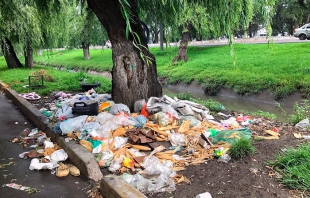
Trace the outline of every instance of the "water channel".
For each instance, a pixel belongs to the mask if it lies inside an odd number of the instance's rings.
[[[295,102],[302,103],[302,95],[299,93],[295,93],[289,96],[282,100],[275,100],[274,95],[267,91],[263,91],[262,93],[254,95],[248,96],[241,96],[228,89],[220,89],[216,96],[210,96],[206,95],[204,91],[200,85],[194,82],[190,84],[184,84],[168,85],[163,87],[163,94],[176,94],[181,92],[186,93],[190,93],[192,98],[208,99],[210,98],[216,101],[221,103],[227,110],[233,110],[241,112],[256,112],[260,110],[266,112],[272,113],[276,115],[278,120],[283,122],[287,122],[287,116],[284,115],[282,110],[278,108],[276,104],[279,103],[282,109],[289,115],[294,113],[293,108]],[[89,72],[90,74],[103,76],[103,77],[111,79],[111,74],[107,72],[100,73],[96,72]]]

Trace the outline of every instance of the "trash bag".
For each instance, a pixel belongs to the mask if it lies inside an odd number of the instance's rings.
[[[303,120],[302,120],[298,123],[294,126],[297,127],[305,128],[309,127],[309,119],[307,118]]]
[[[178,120],[178,125],[181,125],[184,121],[189,120],[190,120],[190,125],[191,129],[193,127],[198,127],[202,124],[201,123],[196,117],[192,116],[180,116],[180,118]]]
[[[140,99],[142,100],[137,100],[134,104],[134,112],[136,113],[140,112],[142,108],[146,103],[145,99]]]
[[[129,114],[130,114],[130,111],[128,107],[124,104],[114,104],[109,111],[109,113],[111,113],[113,115],[117,115],[118,113],[125,112]]]
[[[215,144],[220,141],[231,143],[235,143],[236,142],[240,139],[245,139],[249,140],[251,137],[251,133],[249,129],[247,128],[243,128],[245,129],[233,130],[224,130],[220,131],[215,135],[211,137],[209,137],[213,139],[212,143]]]
[[[87,115],[84,115],[80,116],[66,120],[65,121],[60,123],[60,128],[62,132],[62,135],[65,135],[75,131],[79,130],[79,128],[83,126],[85,123],[88,116]]]
[[[184,134],[176,133],[172,134],[174,133],[170,133],[168,136],[168,140],[170,141],[172,146],[185,146],[185,136]]]

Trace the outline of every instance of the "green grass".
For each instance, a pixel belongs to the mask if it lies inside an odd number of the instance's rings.
[[[236,66],[233,65],[233,59],[230,53],[230,46],[188,47],[188,62],[183,62],[176,65],[171,64],[173,58],[176,54],[178,49],[175,47],[169,47],[163,51],[156,47],[150,48],[151,52],[155,55],[158,68],[158,76],[166,78],[168,83],[176,83],[181,82],[188,83],[195,81],[202,84],[206,93],[215,95],[220,87],[228,88],[241,95],[248,95],[258,93],[266,89],[275,94],[275,99],[280,99],[296,91],[301,92],[305,97],[310,95],[310,64],[308,58],[310,55],[310,42],[305,43],[269,44],[235,44],[234,46],[236,57]],[[35,57],[36,62],[42,64],[48,64],[56,66],[63,66],[69,69],[77,69],[103,71],[111,71],[113,66],[110,49],[102,50],[91,50],[91,60],[83,60],[83,55],[82,50],[62,50],[60,56],[57,51],[40,56]]]
[[[229,155],[234,159],[240,159],[245,157],[249,155],[253,155],[254,154],[256,149],[255,148],[252,144],[251,140],[249,140],[241,138],[236,142],[232,144],[229,150]]]
[[[80,86],[79,77],[80,73],[78,72],[60,71],[50,67],[37,66],[33,69],[24,68],[12,69],[8,69],[5,62],[3,57],[0,57],[0,79],[7,84],[9,84],[12,89],[19,93],[37,92],[39,95],[44,96],[49,94],[54,91],[83,91]],[[38,88],[32,89],[28,87],[23,87],[29,84],[28,78],[31,73],[39,70],[44,69],[48,75],[54,79],[53,82],[44,81],[44,88]],[[101,88],[97,89],[98,93],[111,93],[111,81],[107,79],[103,78],[99,76],[91,76],[97,81],[101,83]]]
[[[293,148],[289,148],[283,153],[281,153],[276,156],[276,160],[272,161],[268,161],[267,164],[268,165],[274,166],[274,170],[276,170],[281,175],[280,179],[283,184],[293,189],[308,191],[309,193],[310,187],[310,171],[309,173],[310,165],[310,143],[300,145],[297,149]]]

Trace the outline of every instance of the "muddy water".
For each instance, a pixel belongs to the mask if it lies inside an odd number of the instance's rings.
[[[287,122],[287,116],[283,115],[283,111],[278,108],[275,104],[279,103],[285,112],[289,115],[294,113],[293,106],[296,102],[300,103],[302,101],[302,97],[300,93],[295,93],[287,97],[283,100],[274,100],[274,95],[266,91],[262,92],[262,93],[250,96],[241,96],[232,92],[231,90],[225,89],[221,89],[217,94],[217,96],[209,96],[205,94],[201,86],[194,82],[188,85],[185,84],[169,85],[163,88],[164,93],[176,94],[181,92],[186,93],[190,93],[193,98],[207,99],[211,98],[216,101],[220,102],[228,110],[234,110],[244,112],[255,112],[260,110],[266,112],[272,113],[276,115],[278,120],[283,122]]]
[[[216,101],[220,102],[228,110],[233,110],[243,112],[256,112],[260,110],[266,112],[272,113],[276,115],[278,120],[283,122],[287,122],[287,116],[283,115],[283,111],[276,106],[277,103],[279,103],[288,116],[289,115],[294,113],[293,106],[296,102],[300,103],[302,101],[302,97],[300,93],[295,93],[287,97],[283,100],[275,100],[274,95],[266,91],[259,94],[248,96],[241,96],[228,89],[222,89],[218,92],[216,96],[209,96],[205,94],[201,86],[194,82],[190,84],[184,84],[168,85],[163,88],[163,94],[176,94],[181,92],[186,93],[190,93],[193,98],[207,99],[211,98]],[[102,72],[102,73],[91,71],[90,74],[102,76],[106,78],[112,78],[111,73],[107,72]]]

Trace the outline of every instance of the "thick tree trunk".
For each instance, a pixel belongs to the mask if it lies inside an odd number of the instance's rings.
[[[28,46],[25,46],[24,51],[25,63],[25,67],[29,68],[33,68],[34,66],[33,51],[32,47],[30,45],[26,45]]]
[[[90,57],[89,44],[85,44],[85,42],[82,42],[82,46],[83,50],[84,60],[86,60],[90,59]]]
[[[173,60],[173,64],[177,63],[178,61],[183,60],[185,63],[188,60],[187,55],[188,42],[190,41],[190,25],[186,24],[184,29],[185,29],[182,34],[182,37],[180,43],[179,50],[177,56],[175,56]]]
[[[130,8],[132,12],[132,19],[135,21],[131,23],[132,30],[139,35],[141,43],[144,46],[137,49],[133,44],[133,38],[131,34],[127,40],[126,35],[126,22],[121,12],[121,6],[119,5],[119,1],[109,0],[87,0],[89,6],[97,16],[107,31],[110,40],[112,45],[112,57],[113,61],[112,80],[112,100],[116,103],[122,103],[127,105],[132,111],[134,106],[134,102],[140,99],[147,99],[152,96],[161,96],[162,90],[160,83],[158,82],[157,75],[156,64],[154,55],[149,52],[145,37],[144,31],[141,24],[137,14],[137,0],[128,0],[131,6]],[[144,55],[144,59],[148,58],[151,61],[147,64],[140,55],[141,51]]]
[[[12,44],[8,38],[3,38],[5,39],[1,40],[1,49],[7,64],[9,68],[17,68],[22,67],[22,65],[20,61],[17,57],[16,52],[15,54],[14,48]]]

